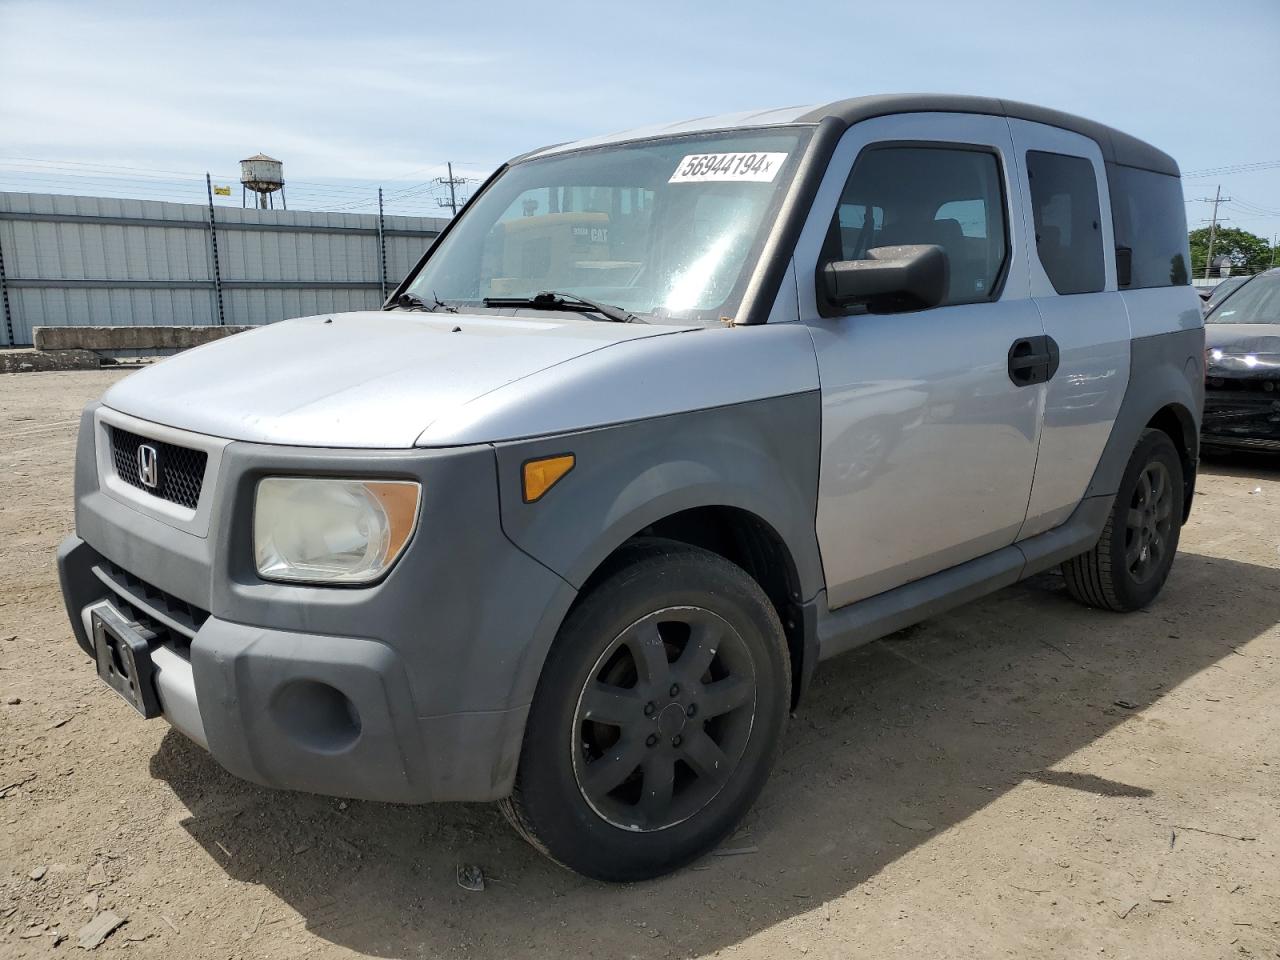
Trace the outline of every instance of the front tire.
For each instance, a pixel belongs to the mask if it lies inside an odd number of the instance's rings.
[[[775,609],[758,584],[736,565],[713,553],[673,541],[648,539],[625,548],[567,618],[549,654],[530,711],[513,795],[500,805],[516,829],[536,847],[569,869],[603,881],[633,881],[666,874],[708,851],[732,831],[763,788],[784,732],[790,701],[790,671],[785,637]]]
[[[1073,598],[1088,606],[1121,612],[1137,610],[1149,605],[1158,595],[1168,577],[1179,542],[1183,504],[1183,473],[1181,457],[1167,433],[1149,428],[1143,432],[1127,466],[1110,514],[1095,548],[1061,564],[1067,588]]]

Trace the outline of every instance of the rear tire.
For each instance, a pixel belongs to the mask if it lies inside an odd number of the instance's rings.
[[[1183,474],[1181,457],[1167,433],[1149,428],[1143,432],[1127,466],[1111,511],[1095,548],[1061,564],[1067,588],[1073,598],[1088,606],[1120,612],[1137,610],[1150,604],[1158,595],[1170,571],[1179,541],[1183,504]]]
[[[781,622],[765,593],[743,570],[718,555],[674,541],[647,538],[625,548],[569,615],[549,653],[528,717],[520,763],[512,795],[499,805],[514,827],[537,848],[569,869],[605,881],[635,881],[665,874],[706,853],[733,830],[764,786],[784,732],[790,701],[789,658]]]

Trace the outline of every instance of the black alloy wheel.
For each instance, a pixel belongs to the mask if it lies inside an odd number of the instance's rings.
[[[756,677],[751,655],[740,635],[726,620],[704,607],[684,606],[656,610],[627,627],[602,653],[580,693],[573,724],[575,777],[585,800],[605,821],[629,831],[661,830],[681,822],[698,812],[720,792],[746,747],[755,717]]]
[[[1067,590],[1075,600],[1089,606],[1121,612],[1138,610],[1155,600],[1170,573],[1178,545],[1183,518],[1185,490],[1182,457],[1168,434],[1150,427],[1144,431],[1130,457],[1100,536],[1094,548],[1061,564]]]
[[[642,538],[623,547],[590,582],[562,625],[546,659],[529,712],[513,792],[500,806],[511,823],[533,845],[564,866],[603,881],[635,881],[665,874],[708,852],[733,830],[765,785],[784,732],[791,703],[790,654],[777,610],[758,583],[737,565],[710,551],[666,539]]]
[[[1145,584],[1163,568],[1174,522],[1174,498],[1172,484],[1168,469],[1163,462],[1156,460],[1147,464],[1140,474],[1134,490],[1126,517],[1125,546],[1125,563],[1136,584]]]

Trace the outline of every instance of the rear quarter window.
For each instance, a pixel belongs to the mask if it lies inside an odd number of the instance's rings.
[[[1180,180],[1174,177],[1120,164],[1107,163],[1107,173],[1110,189],[1117,258],[1119,287],[1129,289],[1187,285],[1190,281],[1189,254],[1183,194]]]
[[[1104,288],[1105,272],[1097,183],[1092,162],[1085,158],[1040,151],[1027,151],[1026,161],[1031,193],[1036,245],[1039,259],[1056,292],[1061,295],[1097,292]]]

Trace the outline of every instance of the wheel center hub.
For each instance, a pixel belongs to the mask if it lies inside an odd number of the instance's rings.
[[[658,729],[664,737],[671,737],[677,735],[683,730],[686,722],[686,711],[680,704],[674,702],[667,705],[659,714],[657,720]]]

